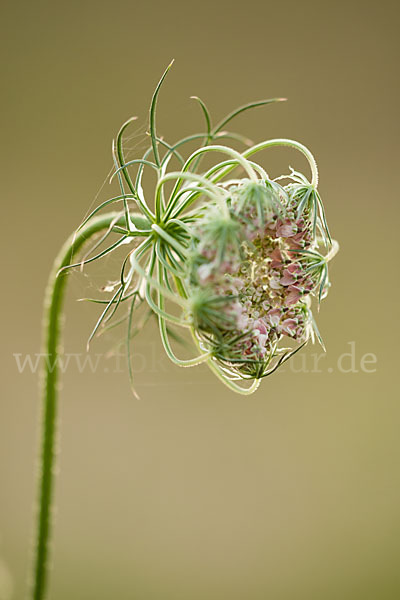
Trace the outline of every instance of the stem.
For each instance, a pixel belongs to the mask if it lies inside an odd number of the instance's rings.
[[[118,220],[118,213],[110,213],[94,218],[77,232],[70,236],[61,249],[55,260],[49,279],[45,295],[44,308],[43,337],[45,360],[42,365],[43,374],[41,384],[42,409],[40,439],[40,467],[38,479],[39,504],[37,518],[33,570],[33,585],[31,595],[32,600],[43,600],[45,596],[48,577],[49,547],[51,532],[51,524],[50,517],[53,498],[55,450],[57,415],[58,377],[58,363],[60,351],[61,321],[63,304],[67,273],[64,271],[57,275],[62,268],[70,264],[73,258],[87,240],[100,231],[108,228],[113,221],[120,224],[124,224],[125,220],[123,216]]]
[[[339,243],[335,240],[333,238],[332,242],[332,246],[325,258],[326,263],[327,263],[332,260],[339,250]]]
[[[256,153],[267,148],[274,147],[291,147],[298,150],[300,152],[306,157],[309,164],[312,175],[311,183],[316,189],[318,186],[318,170],[316,162],[312,154],[308,148],[302,144],[294,140],[280,138],[273,139],[262,142],[253,146],[242,153],[242,157],[246,159]],[[210,179],[211,182],[216,183],[222,179],[234,169],[236,165],[229,166],[212,179]]]
[[[281,138],[273,139],[262,142],[243,152],[243,156],[247,158],[257,152],[270,147],[281,146],[291,147],[298,150],[306,157],[310,167],[312,175],[312,179],[311,183],[316,189],[318,186],[318,169],[314,157],[308,148],[299,142],[293,140]]]

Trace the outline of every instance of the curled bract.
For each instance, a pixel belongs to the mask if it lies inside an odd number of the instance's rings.
[[[113,318],[120,306],[128,303],[129,308],[126,312],[128,357],[137,306],[147,304],[149,313],[157,317],[165,350],[173,362],[181,366],[194,366],[204,361],[229,388],[242,393],[252,393],[257,387],[260,380],[273,372],[315,336],[322,342],[312,311],[312,301],[318,306],[329,291],[328,263],[337,251],[338,245],[331,237],[318,187],[318,173],[315,161],[309,150],[298,142],[286,139],[272,139],[254,145],[244,138],[226,130],[226,125],[241,112],[279,99],[252,103],[236,110],[214,127],[205,104],[197,98],[205,116],[206,130],[171,144],[157,136],[155,117],[157,98],[165,73],[153,96],[150,112],[150,132],[151,144],[142,157],[126,159],[122,137],[131,120],[122,127],[114,144],[115,175],[120,185],[120,194],[99,206],[85,221],[107,206],[118,203],[122,206],[101,243],[110,235],[117,235],[117,240],[85,262],[102,257],[126,243],[131,244],[122,266],[120,277],[109,300],[97,300],[105,305],[93,333]],[[272,179],[254,157],[258,152],[276,146],[286,146],[298,150],[307,158],[311,172],[311,179],[297,171]],[[174,352],[171,341],[179,327],[189,330],[197,351],[195,358],[179,359]],[[157,174],[153,200],[145,196],[142,182],[144,169],[150,169]],[[185,148],[199,142],[197,149],[185,153]],[[240,380],[250,380],[250,387],[240,384]]]

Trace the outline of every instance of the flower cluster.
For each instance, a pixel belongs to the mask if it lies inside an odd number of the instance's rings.
[[[136,120],[132,117],[121,128],[113,145],[115,169],[113,175],[121,186],[119,195],[107,200],[93,210],[80,227],[81,234],[106,227],[106,231],[81,262],[61,269],[89,263],[119,249],[128,249],[117,278],[103,290],[113,294],[107,299],[90,299],[105,306],[88,340],[102,329],[115,326],[114,316],[121,305],[129,308],[117,323],[127,322],[126,347],[131,382],[130,340],[148,319],[137,316],[141,305],[157,318],[162,342],[168,357],[178,366],[191,367],[203,362],[233,391],[246,394],[254,392],[261,379],[274,371],[315,335],[322,344],[311,310],[312,295],[320,303],[329,289],[328,262],[338,250],[338,244],[331,239],[318,189],[318,171],[314,157],[302,143],[288,139],[268,139],[255,144],[226,128],[236,116],[253,108],[282,101],[278,98],[249,103],[231,112],[214,126],[206,104],[196,97],[205,118],[205,130],[172,143],[160,138],[156,131],[156,104],[161,85],[168,71],[168,67],[155,90],[150,107],[149,133],[151,144],[141,156],[127,161],[123,140],[124,131]],[[271,179],[254,157],[260,152],[278,146],[290,147],[307,158],[311,173],[310,181],[302,174],[293,170],[289,175]],[[182,339],[176,328],[189,330],[197,350],[195,357],[177,358],[174,347],[177,339]],[[157,175],[153,199],[143,192],[143,173],[149,169]],[[101,209],[120,203],[121,209],[102,217],[97,214]],[[99,252],[99,246],[116,234],[118,239]],[[198,139],[201,145],[190,153],[186,148]],[[239,379],[255,380],[247,387],[235,383]],[[208,170],[200,170],[205,163],[204,157],[208,158]]]
[[[226,206],[208,205],[195,231],[189,277],[191,290],[195,297],[202,295],[202,302],[198,302],[193,311],[196,329],[201,338],[213,348],[214,357],[243,376],[265,373],[272,359],[279,355],[278,343],[286,337],[300,344],[308,340],[313,324],[310,307],[310,296],[323,284],[322,294],[327,292],[328,281],[321,282],[322,269],[313,269],[313,257],[318,256],[325,267],[324,259],[316,250],[318,240],[313,233],[313,214],[307,207],[299,214],[301,198],[291,183],[284,188],[275,181],[261,180],[254,182],[245,179],[224,187],[227,192]]]

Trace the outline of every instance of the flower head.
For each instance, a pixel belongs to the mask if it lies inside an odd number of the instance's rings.
[[[270,140],[239,150],[220,141],[243,139],[224,128],[234,117],[245,110],[282,99],[253,103],[237,109],[213,128],[206,105],[197,98],[207,119],[203,145],[185,157],[184,146],[191,136],[171,145],[157,136],[155,118],[156,102],[165,73],[156,89],[150,109],[150,131],[151,145],[143,157],[127,161],[124,154],[123,133],[132,120],[122,126],[114,146],[115,174],[120,184],[120,195],[104,203],[89,216],[86,222],[103,206],[119,201],[124,205],[109,231],[121,237],[97,256],[102,256],[127,243],[132,244],[121,270],[120,281],[107,304],[95,329],[112,317],[121,303],[130,299],[128,338],[137,306],[146,302],[159,321],[162,341],[168,355],[176,364],[189,367],[204,361],[230,388],[243,393],[253,392],[260,379],[270,374],[314,336],[315,323],[311,309],[313,295],[321,302],[329,290],[328,263],[338,249],[331,238],[318,188],[318,174],[314,156],[301,144],[291,140]],[[287,146],[299,150],[308,160],[312,175],[311,181],[293,169],[289,175],[271,179],[254,157],[258,151],[278,145]],[[190,330],[200,355],[195,359],[180,360],[174,354],[169,338],[170,327],[183,327]],[[153,206],[144,195],[142,184],[143,171],[149,167],[158,174]],[[207,171],[199,169],[204,155],[219,157]],[[239,379],[256,380],[250,388],[242,388],[235,382]],[[235,179],[228,178],[234,169],[238,174]],[[136,167],[136,176],[130,171]]]

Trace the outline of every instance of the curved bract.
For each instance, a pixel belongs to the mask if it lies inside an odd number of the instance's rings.
[[[144,301],[158,319],[161,339],[168,356],[175,364],[186,367],[205,362],[227,386],[237,392],[248,394],[258,388],[251,380],[259,380],[272,373],[316,335],[322,345],[312,312],[312,297],[319,305],[329,290],[328,263],[337,249],[337,243],[332,241],[318,187],[318,171],[314,157],[303,144],[289,139],[272,139],[253,144],[238,134],[224,130],[233,118],[249,109],[283,100],[279,98],[251,103],[233,111],[214,127],[206,104],[195,96],[205,119],[205,130],[172,143],[159,138],[156,131],[156,106],[159,93],[170,64],[157,86],[151,102],[149,127],[150,145],[142,156],[127,159],[122,137],[135,118],[129,119],[121,128],[113,145],[115,171],[112,177],[119,181],[120,194],[94,210],[92,215],[114,202],[121,202],[120,226],[109,228],[121,238],[86,261],[95,260],[135,238],[123,263],[119,286],[105,306],[92,335],[116,314],[121,303],[129,300],[132,306],[126,315],[128,356],[131,325],[135,323],[135,309]],[[255,160],[259,152],[279,146],[289,147],[303,154],[309,163],[311,178],[291,169],[290,174],[270,179],[264,167]],[[180,327],[191,330],[194,347],[194,358],[177,359],[169,338]],[[153,197],[145,197],[142,184],[143,172],[149,168],[157,177]],[[239,149],[220,143],[224,138],[246,147]],[[142,225],[136,226],[131,215],[138,212],[142,215]],[[185,148],[196,143],[201,146],[187,154]],[[200,170],[206,156],[209,162],[206,170]],[[240,380],[250,380],[250,387],[245,385]]]

